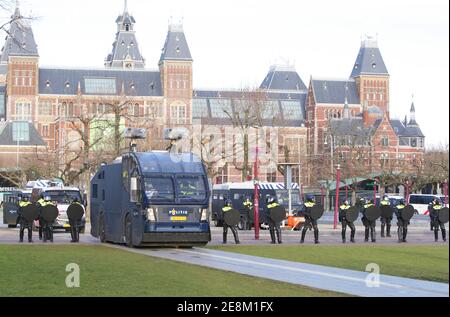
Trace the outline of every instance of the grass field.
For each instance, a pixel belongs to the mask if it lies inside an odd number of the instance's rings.
[[[366,265],[370,263],[377,263],[380,267],[382,274],[448,283],[449,279],[449,251],[448,246],[409,246],[405,245],[397,246],[312,246],[292,246],[282,245],[272,246],[214,246],[209,249],[213,249],[271,258],[278,259],[350,269],[360,271],[365,271]]]
[[[187,297],[253,297],[306,296],[310,297],[323,296],[344,296],[336,293],[267,280],[250,277],[238,274],[169,261],[100,246],[38,246],[0,246],[0,296],[126,296]],[[65,266],[70,263],[77,263],[80,268],[80,288],[70,289],[66,287],[65,282],[67,274]]]

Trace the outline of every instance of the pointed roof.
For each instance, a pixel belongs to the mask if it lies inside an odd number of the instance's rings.
[[[133,16],[128,11],[127,1],[125,0],[124,13],[117,18],[116,22],[118,25],[118,29],[112,51],[105,60],[105,66],[108,68],[114,68],[121,69],[126,68],[127,63],[131,63],[134,69],[140,69],[145,68],[145,60],[141,54],[138,44],[133,26],[136,22]]]
[[[389,75],[389,74],[379,49],[377,40],[371,37],[367,37],[366,39],[361,42],[361,47],[353,69],[351,75],[351,79],[362,75]]]
[[[177,24],[170,24],[168,32],[164,46],[162,52],[160,59],[160,63],[167,60],[193,61],[187,41],[184,32],[182,23]]]
[[[33,31],[31,27],[24,17],[21,15],[19,7],[17,6],[14,13],[11,17],[10,29],[9,29],[4,46],[1,53],[1,63],[8,63],[9,57],[12,56],[22,56],[39,57],[36,41],[35,42]]]
[[[410,113],[410,120],[408,124],[407,123],[407,127],[418,127],[418,123],[416,122],[415,115],[415,106],[413,101],[411,106]]]
[[[306,86],[297,72],[294,66],[290,65],[272,65],[266,77],[260,86],[260,89],[271,90],[276,90],[299,91],[306,91],[307,87]]]
[[[46,142],[42,138],[33,124],[29,122],[24,122],[18,121],[8,122],[2,121],[4,122],[0,122],[0,146],[17,146],[18,141],[20,142],[20,146],[46,146]]]

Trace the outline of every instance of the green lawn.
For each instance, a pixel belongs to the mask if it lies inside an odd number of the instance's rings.
[[[238,274],[155,258],[101,246],[14,246],[0,246],[0,296],[121,296],[194,297],[244,297],[315,296],[344,296],[336,293],[251,277]],[[66,288],[65,281],[68,274],[65,270],[68,263],[75,263],[79,265],[81,287],[77,289]]]
[[[215,246],[209,248],[213,249],[271,258],[337,267],[361,271],[365,271],[366,265],[370,263],[376,263],[380,266],[381,274],[392,275],[448,283],[449,279],[449,251],[448,246],[375,246],[371,245],[363,246],[296,246],[279,245],[275,246]]]

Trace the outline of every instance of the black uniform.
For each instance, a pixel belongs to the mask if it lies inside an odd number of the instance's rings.
[[[318,221],[310,217],[311,211],[311,209],[315,206],[315,202],[310,201],[305,203],[306,208],[304,213],[305,217],[305,221],[304,226],[302,232],[301,239],[300,243],[304,243],[305,236],[308,229],[312,228],[314,231],[315,244],[319,244],[319,231],[317,222]]]
[[[43,238],[43,225],[41,217],[39,217],[39,240],[42,240]],[[36,203],[39,211],[41,209],[41,205],[44,201],[44,200],[42,196],[41,197]]]
[[[28,207],[26,206],[32,205],[32,203],[28,201],[21,200],[19,203],[18,215],[19,217],[20,232],[19,233],[20,243],[23,243],[24,237],[24,232],[26,228],[28,231],[28,242],[31,243],[33,242],[32,237],[32,229],[33,223],[26,220],[23,216],[23,208]]]
[[[385,226],[386,228],[386,235],[387,237],[391,237],[390,231],[391,229],[391,222],[393,218],[394,217],[387,218],[381,217],[381,237],[385,237]],[[380,204],[383,206],[390,206],[390,201],[388,200],[382,200]]]
[[[369,242],[369,230],[370,232],[371,240],[372,242],[376,242],[376,234],[375,230],[376,224],[376,220],[372,221],[366,218],[365,213],[367,209],[374,206],[374,204],[372,203],[368,203],[363,206],[363,213],[362,222],[365,227],[365,242]]]
[[[274,244],[276,243],[275,237],[275,233],[276,235],[277,240],[279,244],[282,244],[281,230],[280,223],[275,223],[270,217],[270,213],[273,208],[280,206],[277,202],[272,202],[267,205],[267,214],[266,214],[269,226],[269,230],[271,238],[271,243]]]
[[[352,207],[348,204],[344,203],[344,204],[340,206],[339,213],[339,221],[341,222],[342,226],[342,240],[344,244],[346,241],[346,233],[347,225],[351,230],[351,242],[355,244],[355,237],[356,229],[354,223],[347,220],[345,216],[347,210],[351,208]]]
[[[240,244],[240,242],[238,237],[238,233],[237,226],[231,226],[224,222],[223,225],[223,244],[227,244],[227,240],[228,228],[230,228],[234,236],[235,242],[236,244]],[[227,205],[228,206],[223,207],[222,210],[223,214],[233,209],[233,208]]]
[[[253,221],[253,204],[250,199],[248,199],[242,204],[244,205],[244,209],[246,212],[246,218],[245,223],[244,230],[250,230],[252,229]]]
[[[396,206],[395,210],[394,210],[397,217],[398,233],[398,239],[399,243],[402,242],[407,242],[406,239],[408,230],[408,226],[411,222],[402,218],[402,213],[405,207],[406,207],[404,204],[400,203],[400,204]]]
[[[81,220],[76,221],[69,218],[70,229],[71,237],[71,242],[74,243],[78,243],[79,241],[79,236],[81,224]],[[84,207],[78,202],[73,202],[72,205],[78,205],[82,207]]]
[[[428,208],[430,215],[430,216],[434,230],[435,238],[435,242],[438,242],[439,232],[439,228],[441,229],[442,237],[443,241],[446,241],[446,233],[445,224],[440,221],[439,218],[439,211],[443,208],[441,204],[439,203],[431,203]]]
[[[43,233],[43,241],[44,243],[48,241],[48,240],[53,243],[54,242],[53,237],[53,223],[50,223],[45,220],[42,216],[42,210],[45,206],[52,205],[54,206],[53,202],[49,201],[44,201],[39,205],[41,205],[40,212],[40,222],[42,227]]]

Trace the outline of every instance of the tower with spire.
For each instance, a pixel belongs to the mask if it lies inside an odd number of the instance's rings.
[[[114,41],[112,51],[105,60],[105,68],[122,69],[141,69],[145,68],[145,61],[140,52],[134,28],[136,21],[134,17],[128,12],[128,1],[124,0],[124,10],[123,14],[118,16],[116,20],[117,26],[117,30],[115,42]]]
[[[189,123],[192,119],[191,112],[192,114],[193,78],[193,61],[184,31],[182,20],[176,23],[170,20],[166,40],[161,55],[159,63],[161,82],[164,95],[167,99],[169,117],[177,122],[168,122],[171,124],[184,122]],[[182,118],[183,114],[185,118]]]
[[[6,113],[8,118],[12,120],[19,120],[28,121],[32,120],[32,115],[36,109],[36,95],[38,95],[39,69],[39,55],[37,46],[31,25],[28,20],[21,15],[19,1],[16,1],[16,7],[14,13],[11,17],[10,27],[6,39],[4,47],[2,48],[0,60],[0,77],[4,78],[8,81],[6,94],[7,96]]]
[[[350,77],[355,80],[362,105],[367,104],[368,107],[377,107],[380,111],[389,115],[390,87],[390,76],[379,49],[377,39],[367,35],[363,41],[362,39],[360,50],[355,63]]]

